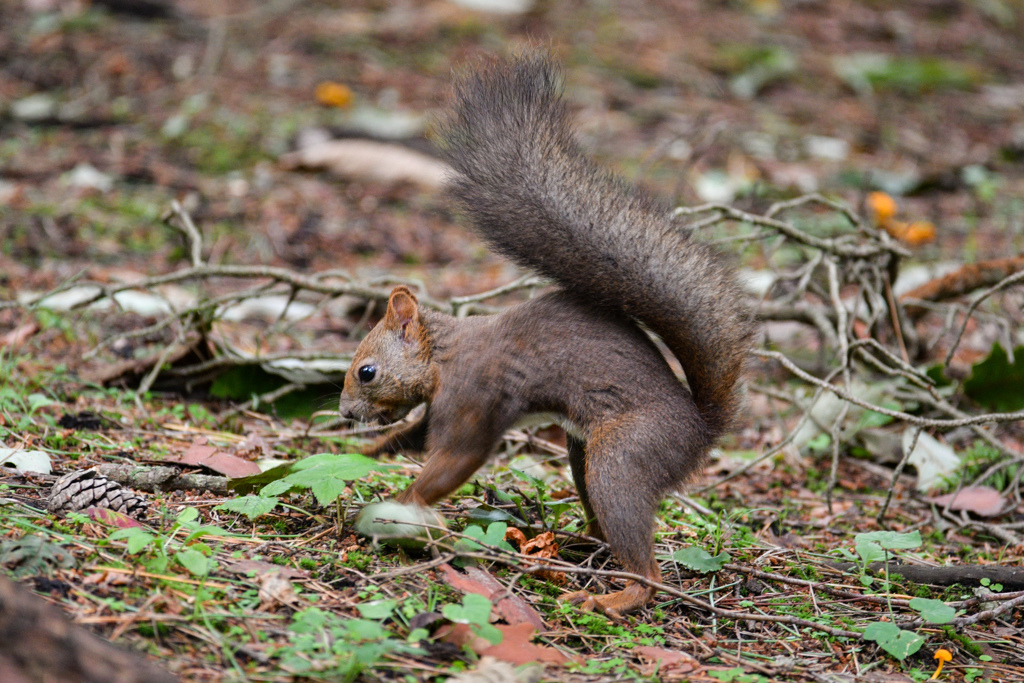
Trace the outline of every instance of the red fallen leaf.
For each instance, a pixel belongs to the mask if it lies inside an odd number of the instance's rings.
[[[497,645],[492,645],[486,640],[475,635],[467,624],[450,624],[441,627],[435,634],[441,641],[448,642],[461,647],[468,645],[473,651],[482,656],[488,656],[517,665],[541,662],[557,665],[563,665],[573,662],[582,663],[578,658],[570,658],[554,648],[533,643],[532,639],[536,634],[536,630],[530,624],[522,623],[515,625],[495,624],[503,636],[502,642]]]
[[[986,486],[965,487],[956,493],[925,499],[940,506],[949,505],[951,510],[972,512],[980,516],[994,516],[1000,514],[1006,505],[1003,497],[996,489]]]
[[[103,508],[92,506],[83,511],[91,519],[102,524],[119,528],[131,528],[136,527],[145,528],[145,525],[123,513],[107,508]]]
[[[17,347],[21,345],[39,330],[39,326],[34,323],[26,323],[14,329],[6,334],[0,337],[0,347],[6,346]]]
[[[207,445],[205,437],[198,437],[184,454],[168,454],[163,460],[167,462],[193,466],[201,466],[230,478],[237,478],[260,473],[259,467],[254,463],[220,451],[216,447]]]
[[[490,656],[517,665],[541,662],[559,665],[569,664],[572,660],[561,652],[551,647],[533,643],[532,639],[537,631],[533,626],[527,623],[521,623],[514,625],[496,625],[503,635],[503,641],[497,645],[490,646],[479,652],[483,656]]]
[[[640,671],[647,676],[659,675],[659,680],[674,680],[683,678],[688,674],[701,670],[700,662],[687,653],[648,646],[641,646],[633,649],[645,662]]]
[[[513,625],[525,623],[529,624],[537,631],[546,630],[546,625],[537,611],[519,597],[506,592],[505,587],[487,571],[474,567],[468,567],[465,574],[460,573],[446,563],[440,566],[445,583],[464,593],[474,593],[485,597],[495,604],[495,610],[506,622]],[[502,594],[501,599],[495,601],[494,596]]]

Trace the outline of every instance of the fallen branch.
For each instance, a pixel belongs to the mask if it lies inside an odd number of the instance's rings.
[[[223,476],[200,474],[184,474],[176,467],[163,466],[149,467],[126,464],[107,464],[99,467],[100,473],[119,484],[139,490],[151,492],[180,490],[207,491],[217,495],[228,495],[227,485],[228,478]]]
[[[82,683],[170,683],[178,679],[147,660],[140,654],[118,647],[71,623],[60,610],[39,598],[4,576],[0,575],[0,681],[74,681]]]
[[[936,567],[877,562],[868,564],[867,570],[877,575],[882,575],[887,571],[890,576],[895,575],[916,583],[946,586],[957,584],[974,584],[981,585],[982,580],[986,579],[993,583],[1001,584],[1005,590],[1024,590],[1024,567],[1017,567],[1001,565],[960,565]],[[835,562],[827,565],[844,572],[859,571],[862,566],[852,562]]]
[[[951,273],[928,282],[902,295],[899,300],[907,303],[907,310],[917,316],[925,311],[922,307],[914,305],[914,301],[928,301],[937,302],[959,297],[981,288],[993,286],[1003,279],[1017,272],[1024,270],[1024,255],[1014,257],[990,260],[966,265]]]

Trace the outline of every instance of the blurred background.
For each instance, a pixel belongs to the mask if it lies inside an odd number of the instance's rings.
[[[346,2],[205,0],[7,0],[0,4],[0,243],[0,295],[12,282],[42,290],[88,265],[92,275],[163,272],[180,264],[186,250],[179,234],[158,225],[170,199],[180,199],[204,233],[212,263],[273,263],[312,270],[346,266],[361,276],[387,273],[424,279],[438,296],[478,291],[513,277],[458,221],[437,188],[443,171],[432,159],[430,120],[443,104],[452,73],[481,57],[532,44],[546,46],[562,61],[581,141],[603,164],[679,203],[730,202],[751,211],[805,192],[825,192],[864,210],[867,193],[880,190],[893,200],[904,238],[923,260],[974,260],[1019,253],[1024,245],[1024,3],[1019,0],[774,0],[613,2],[501,0]]]

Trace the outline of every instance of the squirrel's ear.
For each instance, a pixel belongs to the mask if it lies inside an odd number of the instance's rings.
[[[403,339],[410,339],[418,330],[419,325],[418,306],[418,300],[408,287],[402,285],[394,288],[390,294],[386,318],[397,327],[401,327]]]

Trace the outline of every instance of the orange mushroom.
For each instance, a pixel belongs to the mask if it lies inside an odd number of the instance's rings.
[[[939,661],[938,666],[931,678],[933,680],[938,678],[944,664],[952,660],[952,653],[944,648],[940,648],[935,653],[933,658]]]
[[[897,212],[897,205],[895,200],[889,195],[883,192],[876,191],[868,194],[866,199],[866,203],[872,214],[876,224],[880,227],[884,227],[888,225]]]
[[[320,83],[316,88],[315,92],[315,96],[318,102],[324,105],[339,108],[345,108],[351,105],[354,96],[350,88],[342,84],[328,81]]]

